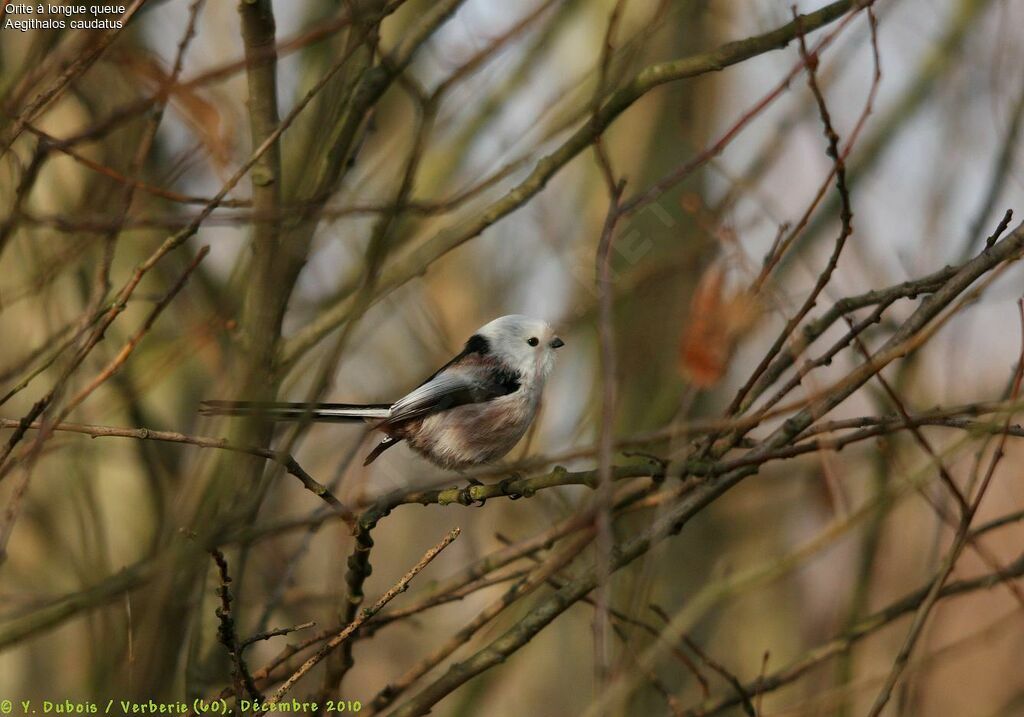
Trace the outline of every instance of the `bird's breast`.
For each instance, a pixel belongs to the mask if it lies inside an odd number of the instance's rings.
[[[447,468],[460,468],[498,460],[510,451],[521,439],[535,416],[538,405],[537,397],[522,391],[481,403],[467,404],[428,416],[416,426],[411,426],[406,438],[412,448],[437,464]]]

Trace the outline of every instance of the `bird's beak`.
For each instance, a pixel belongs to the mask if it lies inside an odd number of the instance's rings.
[[[554,337],[549,344],[552,349],[557,349],[563,346],[565,342],[558,337]]]

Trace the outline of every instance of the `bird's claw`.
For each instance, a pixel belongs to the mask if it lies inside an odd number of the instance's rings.
[[[511,500],[517,500],[523,497],[523,494],[509,489],[509,486],[512,482],[520,480],[522,476],[514,475],[503,480],[498,484],[503,494]]]
[[[471,488],[478,486],[482,486],[485,484],[474,478],[471,477],[467,478],[469,485],[460,491],[458,500],[462,505],[469,506],[476,502],[477,507],[483,507],[486,502],[487,498],[474,499],[471,494]]]

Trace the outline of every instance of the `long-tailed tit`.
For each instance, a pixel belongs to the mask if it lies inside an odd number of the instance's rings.
[[[483,325],[465,344],[464,349],[413,391],[391,404],[285,403],[272,402],[204,401],[201,410],[204,415],[254,416],[274,421],[369,422],[387,435],[368,455],[363,465],[368,465],[387,449],[405,440],[413,450],[442,468],[459,469],[494,461],[508,453],[520,440],[536,416],[545,382],[553,367],[556,349],[565,344],[546,322],[520,315],[507,315]]]

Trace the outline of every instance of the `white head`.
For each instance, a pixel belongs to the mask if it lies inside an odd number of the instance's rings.
[[[553,367],[555,356],[555,350],[564,345],[563,341],[556,336],[552,328],[544,321],[521,315],[506,315],[493,320],[479,329],[476,335],[486,339],[491,354],[512,369],[517,370],[526,382],[537,383],[542,386]]]

